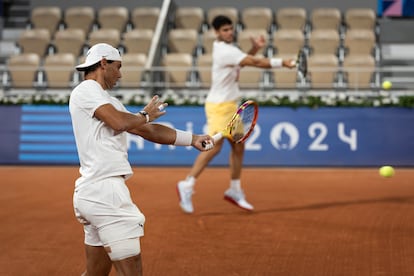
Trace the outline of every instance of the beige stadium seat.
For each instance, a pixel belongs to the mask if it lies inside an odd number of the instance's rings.
[[[158,19],[160,12],[160,8],[156,7],[138,7],[133,10],[131,14],[131,21],[134,27],[134,28],[145,29],[150,29],[155,30],[155,29]]]
[[[212,53],[213,43],[216,39],[216,34],[214,29],[209,29],[202,34],[202,46],[205,54],[206,53]]]
[[[343,64],[343,71],[345,75],[345,78],[347,82],[347,87],[353,89],[367,89],[371,88],[372,78],[373,80],[373,75],[375,71],[375,61],[373,56],[369,55],[350,55],[345,57]]]
[[[311,51],[311,55],[318,54],[331,54],[338,55],[338,50],[340,46],[340,37],[338,32],[334,30],[326,29],[317,29],[310,32],[309,42],[309,46]]]
[[[304,30],[306,24],[307,18],[307,14],[305,9],[304,8],[296,7],[287,7],[285,8],[281,8],[277,10],[276,9],[275,15],[276,23],[279,29],[293,29]]]
[[[248,7],[243,10],[241,14],[241,18],[242,24],[243,25],[245,29],[264,29],[267,31],[269,31],[273,21],[273,14],[271,9],[267,7]]]
[[[239,72],[239,79],[238,77],[239,87],[242,89],[258,89],[261,87],[263,72],[265,71],[261,68],[251,67],[243,67]],[[263,57],[263,55],[259,54],[258,53],[257,57]]]
[[[89,46],[93,46],[94,44],[101,43],[107,43],[116,48],[120,45],[121,40],[121,36],[119,31],[116,29],[100,29],[90,32],[89,39],[89,43],[88,41]]]
[[[198,33],[196,30],[192,29],[173,29],[169,31],[168,36],[168,44],[169,52],[174,53],[185,53],[194,54],[198,41]]]
[[[35,82],[37,78],[37,73],[39,69],[41,58],[40,60],[40,56],[34,53],[24,53],[16,55],[10,57],[7,62],[7,67],[10,74],[11,80],[11,88],[33,88]]]
[[[74,68],[76,64],[76,59],[74,55],[70,53],[57,53],[57,54],[46,56],[44,62],[44,70],[47,82],[47,88],[71,88],[72,84],[73,76],[74,72]]]
[[[282,89],[289,89],[296,88],[297,86],[297,71],[293,69],[289,69],[282,67],[284,68],[277,68],[272,70],[275,88]],[[293,55],[292,54],[278,55],[274,56],[275,58],[290,59],[296,59],[297,57],[297,53]]]
[[[89,6],[74,6],[66,9],[64,15],[64,22],[67,28],[76,29],[82,29],[85,33],[87,35],[89,34],[95,21],[95,11],[93,7]]]
[[[179,29],[193,29],[197,31],[198,31],[202,28],[201,27],[205,20],[204,15],[204,11],[202,8],[198,7],[178,7],[175,14],[175,27]]]
[[[313,30],[320,29],[332,29],[338,31],[342,22],[342,20],[341,11],[337,8],[316,8],[312,10],[311,15],[311,25]]]
[[[22,53],[35,53],[42,57],[46,55],[49,47],[51,43],[51,35],[48,29],[29,29],[31,30],[26,30],[21,33],[18,39],[17,44],[20,49]]]
[[[346,50],[346,55],[363,54],[368,54],[372,55],[375,47],[376,41],[375,34],[373,30],[356,29],[351,29],[346,32],[344,42],[344,46]]]
[[[134,88],[141,87],[141,83],[145,65],[147,58],[146,54],[140,53],[127,53],[122,56],[122,66],[121,70],[122,76],[120,80],[120,88]]]
[[[129,12],[127,8],[122,6],[106,6],[99,9],[97,16],[97,20],[100,28],[109,29],[115,29],[122,33],[125,31],[127,23],[129,22]]]
[[[200,87],[206,88],[210,87],[212,78],[212,71],[211,73],[212,67],[212,55],[210,54],[206,54],[199,56],[197,59],[197,68],[199,75]]]
[[[32,9],[30,20],[33,25],[33,28],[40,29],[46,29],[50,32],[51,36],[53,36],[59,25],[62,21],[63,17],[61,8],[57,6],[39,6]]]
[[[151,29],[132,29],[124,34],[122,43],[125,48],[127,53],[139,53],[148,54],[151,44],[154,33],[155,32]]]
[[[165,72],[165,81],[167,87],[186,87],[188,83],[189,79],[189,75],[191,71],[192,67],[192,55],[187,53],[170,53],[164,55],[162,62]]]
[[[297,55],[300,49],[304,48],[305,38],[302,30],[295,29],[297,30],[291,29],[280,29],[274,33],[273,38],[273,46],[276,50],[277,55],[293,55],[291,54]]]
[[[345,23],[348,29],[361,29],[374,30],[374,28],[376,24],[376,16],[375,11],[369,8],[350,8],[352,9],[348,9],[345,13]]]
[[[234,7],[224,6],[222,7],[216,7],[210,8],[207,12],[207,21],[210,26],[214,18],[219,15],[224,15],[230,18],[232,22],[234,27],[236,27],[236,26],[239,22],[238,10]]]
[[[55,34],[55,38],[53,44],[57,53],[70,53],[77,57],[83,54],[83,49],[85,45],[86,33],[81,29],[74,29],[70,28],[68,29],[58,30]]]
[[[315,54],[310,56],[308,60],[308,74],[311,84],[311,88],[323,88],[321,89],[335,88],[335,82],[338,71],[338,58],[333,54]]]
[[[268,42],[269,38],[268,32],[264,29],[245,29],[241,31],[240,31],[238,35],[237,41],[238,45],[242,51],[247,53],[252,47],[251,37],[256,38],[256,37],[263,36],[266,42]],[[266,45],[262,50],[261,54],[265,54],[266,49]]]

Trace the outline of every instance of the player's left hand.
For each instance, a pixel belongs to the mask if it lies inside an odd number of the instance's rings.
[[[290,69],[293,68],[297,67],[296,66],[296,60],[294,59],[284,59],[282,62],[282,66]]]
[[[251,37],[252,46],[257,49],[263,48],[266,44],[266,41],[263,35],[261,35],[257,37]]]

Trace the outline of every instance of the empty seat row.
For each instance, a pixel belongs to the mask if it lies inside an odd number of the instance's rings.
[[[82,73],[77,72],[75,68],[76,64],[83,62],[84,57],[77,59],[73,54],[67,53],[61,53],[49,55],[44,58],[34,53],[24,53],[16,55],[10,57],[7,62],[7,69],[3,73],[3,82],[2,84],[4,88],[33,88],[68,89],[77,85],[82,78]],[[147,58],[145,54],[135,53],[123,54],[122,77],[118,85],[122,88],[140,87],[142,79],[144,68]]]
[[[77,57],[83,54],[84,50],[94,44],[104,42],[116,47],[121,47],[123,52],[136,53],[142,53],[147,54],[150,47],[153,36],[153,30],[149,29],[133,29],[121,34],[118,30],[109,28],[98,29],[91,32],[88,38],[82,29],[70,28],[57,31],[53,39],[51,37],[50,32],[46,29],[36,29],[26,30],[21,34],[17,42],[17,46],[20,53],[35,53],[41,56],[44,56],[50,53],[71,53]]]
[[[308,23],[312,29],[333,29],[338,30],[342,26],[351,29],[368,29],[373,30],[376,24],[376,14],[372,9],[366,8],[356,8],[348,9],[343,13],[337,8],[324,7],[312,9],[309,14],[303,7],[286,7],[278,9],[274,11],[270,8],[266,7],[248,7],[240,11],[234,7],[225,6],[221,7],[213,7],[206,11],[199,7],[178,7],[175,16],[175,24],[176,28],[183,28],[199,30],[203,30],[203,24],[208,26],[216,15],[225,15],[229,17],[235,25],[238,24],[243,28],[250,29],[264,29],[271,32],[272,27],[286,29],[297,29],[304,30]]]
[[[302,80],[298,78],[297,71],[283,68],[272,70],[265,70],[257,68],[245,68],[240,71],[239,84],[241,88],[245,88],[258,89],[267,87],[295,89],[299,86],[306,86],[313,89],[351,88],[366,89],[371,88],[375,86],[375,79],[376,67],[374,58],[370,55],[364,55],[360,54],[347,56],[342,66],[339,64],[338,59],[335,55],[323,54],[315,54],[309,58],[309,73],[306,80]],[[172,53],[164,55],[163,64],[165,71],[165,77],[164,81],[171,87],[189,87],[193,86],[207,88],[211,85],[211,73],[212,59],[211,54],[200,55],[195,62],[190,54],[180,53]],[[296,58],[292,55],[284,55],[276,57],[285,58]]]
[[[29,27],[34,28],[41,28],[49,30],[52,37],[58,29],[65,28],[71,28],[82,29],[87,35],[96,25],[96,28],[110,28],[115,29],[122,33],[128,29],[128,25],[130,28],[149,29],[154,30],[159,17],[160,7],[137,7],[130,11],[125,7],[121,6],[106,6],[96,10],[91,6],[77,6],[69,7],[64,10],[58,6],[38,6],[33,9],[30,15]]]

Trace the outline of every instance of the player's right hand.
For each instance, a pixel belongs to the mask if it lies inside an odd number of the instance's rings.
[[[143,110],[147,112],[151,121],[153,121],[162,116],[166,113],[165,108],[168,104],[161,101],[160,100],[158,95],[155,95],[151,100],[144,108]]]

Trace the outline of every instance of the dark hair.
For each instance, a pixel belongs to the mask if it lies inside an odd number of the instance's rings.
[[[77,71],[83,71],[85,74],[86,75],[92,72],[93,72],[99,68],[101,64],[101,61],[98,62],[88,67],[84,68],[80,70]],[[108,62],[109,64],[115,62],[112,60],[107,60],[107,64]]]
[[[219,30],[222,26],[227,25],[231,25],[233,24],[230,18],[226,16],[222,15],[219,15],[215,17],[212,22],[212,25],[215,30]]]

